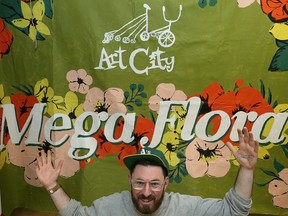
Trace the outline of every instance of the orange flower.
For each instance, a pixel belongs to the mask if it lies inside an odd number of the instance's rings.
[[[34,96],[27,96],[23,94],[19,93],[15,94],[12,94],[11,97],[11,102],[14,104],[16,112],[18,123],[21,130],[30,114],[31,110],[32,110],[35,103],[38,103],[38,101],[36,97]]]
[[[236,92],[232,91],[228,91],[228,92],[222,95],[215,100],[211,108],[213,110],[221,110],[227,113],[231,117],[239,111],[243,111],[247,113],[254,111],[259,115],[269,112],[274,112],[273,109],[262,96],[260,92],[252,87],[248,86],[241,88]],[[213,132],[216,133],[220,125],[220,117],[215,117],[213,120],[214,125],[213,128]],[[230,131],[226,136],[222,138],[222,141],[226,142],[228,141],[232,143],[229,137]],[[248,121],[245,126],[247,127],[249,131],[251,130],[253,123]],[[236,119],[231,119],[233,125]]]
[[[284,21],[288,20],[288,1],[286,0],[261,0],[261,7],[264,13],[268,15],[271,21],[276,22],[286,22]]]
[[[201,94],[197,94],[190,97],[189,98],[193,97],[195,96],[200,97],[202,104],[200,112],[199,118],[203,115],[211,111],[212,110],[212,106],[215,100],[220,96],[224,94],[224,90],[222,86],[217,82],[215,82],[211,84],[204,89]]]
[[[127,155],[133,154],[135,153],[142,148],[140,141],[143,137],[146,137],[150,142],[152,139],[154,128],[154,123],[150,120],[146,118],[141,117],[137,117],[133,135],[131,136],[135,137],[131,143],[112,143],[107,140],[102,129],[97,132],[94,136],[97,140],[98,142],[98,148],[96,152],[96,155],[98,158],[102,158],[109,154],[113,154],[118,153],[118,160],[124,167],[123,158]],[[114,135],[115,139],[119,138],[121,136],[123,129],[124,125],[124,121],[120,121],[118,125],[116,126]]]
[[[1,59],[3,55],[9,53],[10,47],[12,43],[13,39],[13,37],[9,30],[7,29],[6,28],[2,19],[0,17],[0,59]]]

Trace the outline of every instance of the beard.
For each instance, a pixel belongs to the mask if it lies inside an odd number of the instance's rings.
[[[164,188],[161,194],[158,198],[153,195],[152,194],[147,197],[142,194],[140,194],[138,195],[133,193],[133,190],[131,190],[131,195],[133,203],[137,210],[143,214],[151,214],[155,212],[160,206],[161,205],[164,198],[164,193],[165,195]],[[140,201],[143,201],[150,202],[146,204]]]

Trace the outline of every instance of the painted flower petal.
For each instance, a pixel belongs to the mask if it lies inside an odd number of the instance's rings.
[[[42,22],[41,21],[37,21],[37,23],[36,28],[38,32],[46,35],[51,35],[49,28]]]
[[[190,176],[194,178],[198,178],[201,177],[205,175],[208,169],[208,165],[207,162],[200,160],[201,161],[191,160],[186,160],[186,167],[188,172]]]
[[[170,99],[173,95],[176,89],[175,90],[175,85],[171,83],[162,83],[158,85],[156,89],[156,93],[158,96],[164,100]]]
[[[37,187],[41,187],[42,185],[40,181],[37,176],[35,169],[37,163],[36,161],[32,163],[25,167],[24,174],[24,178],[27,184],[28,183],[30,185]]]
[[[43,0],[38,0],[33,7],[33,13],[34,19],[35,17],[37,21],[41,21],[44,15],[45,10],[45,6]]]
[[[238,6],[240,8],[244,8],[249,6],[253,3],[254,3],[255,0],[237,0]]]
[[[122,89],[118,88],[110,88],[106,90],[104,94],[105,94],[105,101],[108,105],[109,104],[113,102],[122,102],[124,99],[124,93]]]
[[[265,145],[265,147],[261,146],[259,146],[258,151],[258,158],[261,159],[265,159],[270,158],[270,154],[266,147]]]
[[[86,95],[86,100],[89,100],[91,102],[95,102],[95,103],[99,101],[104,101],[104,93],[100,88],[94,87],[90,89]]]
[[[217,149],[221,152],[220,153],[222,158],[226,160],[230,160],[231,158],[232,153],[229,148],[225,145],[226,146],[224,146],[220,148]]]
[[[78,77],[82,79],[84,79],[86,77],[87,73],[84,69],[80,69],[76,72],[78,73]]]
[[[76,94],[70,91],[66,93],[65,98],[65,104],[68,109],[69,107],[69,110],[73,110],[78,104],[78,98]]]
[[[198,138],[195,139],[187,146],[185,154],[187,159],[193,161],[198,161],[200,158],[200,154],[198,150],[197,151],[197,146],[196,146],[198,142]]]
[[[231,165],[230,162],[223,158],[219,157],[218,158],[212,161],[208,164],[208,170],[207,175],[213,177],[221,177],[225,176],[228,172],[230,168]]]
[[[148,101],[149,105],[149,108],[153,111],[158,111],[160,108],[160,102],[162,101],[161,98],[156,95],[151,96],[149,99],[149,103]]]
[[[166,158],[168,161],[169,165],[174,166],[176,166],[180,161],[181,160],[177,157],[177,153],[175,152],[170,152],[167,154],[165,154]]]
[[[66,77],[67,81],[72,82],[76,82],[78,79],[78,74],[76,70],[71,70],[67,72]]]
[[[93,83],[93,78],[89,75],[87,75],[84,79],[84,83],[89,86],[90,85]]]
[[[268,192],[272,195],[274,196],[283,194],[288,192],[288,185],[284,182],[280,180],[274,180],[270,182],[268,188]]]
[[[1,101],[4,96],[4,89],[3,84],[0,84],[0,97]]]
[[[77,92],[79,88],[79,84],[76,82],[71,82],[73,83],[69,83],[69,85],[68,85],[70,90],[74,92]]]
[[[2,149],[0,152],[0,171],[6,163],[8,164],[10,163],[8,159],[8,153],[7,149]]]
[[[115,113],[126,113],[127,111],[127,109],[125,105],[121,103],[113,103],[113,105],[112,103],[108,109],[108,114],[111,115]]]
[[[287,210],[288,206],[288,201],[287,203],[288,197],[288,193],[285,193],[285,194],[273,197],[273,205],[281,208],[286,208]]]
[[[37,30],[36,29],[34,26],[30,25],[29,28],[29,38],[33,41],[37,40],[36,39]]]
[[[86,94],[88,92],[89,88],[89,86],[84,84],[81,84],[78,89],[79,93],[84,94]]]
[[[288,186],[288,168],[285,168],[279,172],[279,176]],[[287,191],[288,193],[288,190]]]
[[[26,3],[22,1],[21,2],[21,9],[24,19],[30,20],[32,17],[32,11],[29,5]]]
[[[14,19],[16,20],[12,20],[12,23],[17,27],[21,28],[25,28],[29,26],[30,25],[30,21],[25,19]]]
[[[288,24],[286,23],[275,23],[271,28],[269,31],[274,37],[275,39],[282,40],[288,40]]]
[[[187,95],[182,91],[180,90],[176,90],[171,98],[171,100],[184,101],[187,99]]]

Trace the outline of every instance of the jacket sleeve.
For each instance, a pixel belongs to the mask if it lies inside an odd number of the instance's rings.
[[[81,203],[73,199],[71,199],[69,203],[66,207],[67,208],[63,209],[59,212],[61,216],[92,216],[97,216],[94,205],[90,206],[92,207],[82,206]]]
[[[239,196],[234,189],[235,188],[233,188],[228,191],[223,199],[203,199],[202,202],[201,206],[198,210],[198,215],[208,215],[215,216],[219,215],[228,216],[247,216],[252,205],[252,200],[250,199],[246,200]]]

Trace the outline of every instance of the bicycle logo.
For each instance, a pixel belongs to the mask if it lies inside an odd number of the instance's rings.
[[[136,38],[139,36],[142,41],[148,41],[150,37],[154,37],[158,39],[158,43],[163,47],[169,47],[174,44],[176,39],[174,34],[171,31],[171,24],[177,22],[181,16],[182,10],[182,5],[179,6],[179,12],[178,17],[174,20],[167,20],[165,13],[165,6],[162,7],[162,11],[164,20],[169,24],[161,28],[149,32],[148,13],[151,8],[146,4],[142,5],[146,10],[145,12],[116,30],[113,30],[104,34],[104,38],[102,43],[108,43],[114,39],[115,41],[119,42],[121,41],[126,44],[131,43],[136,43]]]

